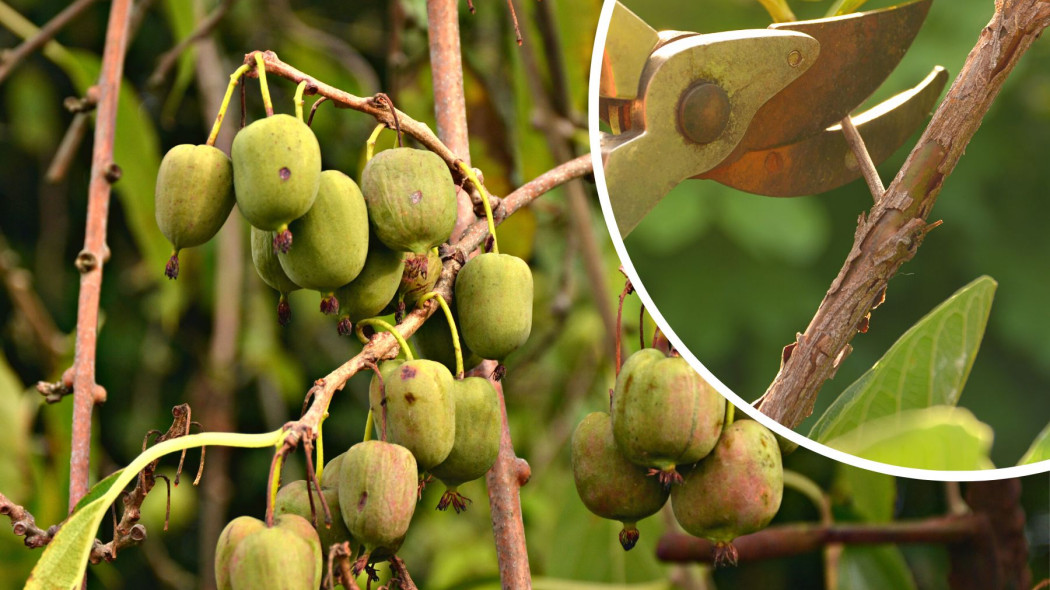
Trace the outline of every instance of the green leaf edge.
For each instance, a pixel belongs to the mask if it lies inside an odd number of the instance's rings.
[[[964,386],[972,369],[973,363],[983,338],[998,282],[988,275],[982,275],[959,289],[921,318],[899,337],[873,366],[845,389],[825,411],[813,426],[807,436],[811,439],[825,444],[832,438],[840,437],[853,430],[835,433],[835,428],[845,410],[843,408],[854,402],[867,383],[873,379],[877,370],[886,358],[895,353],[900,346],[932,316],[965,295],[969,295],[980,287],[990,288],[990,295],[984,315],[984,326],[975,344],[974,358],[970,359],[969,366],[963,376],[960,387]]]

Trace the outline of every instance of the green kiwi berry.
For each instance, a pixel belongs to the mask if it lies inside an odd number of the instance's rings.
[[[421,470],[428,470],[446,459],[450,453],[455,439],[455,405],[452,395],[453,378],[448,369],[438,363],[424,359],[403,362],[386,377],[386,428],[388,440],[408,448],[414,456]]]
[[[337,290],[336,296],[340,304],[339,334],[349,335],[354,322],[377,316],[390,304],[397,292],[405,266],[404,253],[392,251],[376,239],[371,239],[367,257],[361,273],[352,281]]]
[[[370,440],[355,444],[346,452],[341,464],[338,492],[340,509],[345,523],[352,536],[364,546],[362,558],[366,564],[383,560],[394,555],[401,546],[413,515],[417,499],[417,465],[411,451],[399,445],[377,440]]]
[[[333,292],[353,280],[362,272],[369,248],[368,217],[364,199],[356,183],[340,171],[326,170],[320,174],[320,183],[316,199],[308,212],[289,224],[289,229],[297,238],[295,247],[287,252],[279,252],[278,256],[282,269],[291,280],[302,287],[320,292],[323,296],[321,308],[324,313],[335,313],[340,305]]]
[[[447,489],[438,504],[438,509],[444,510],[451,505],[457,513],[465,509],[468,499],[458,493],[457,486],[484,476],[493,465],[499,452],[501,433],[501,412],[497,393],[491,382],[481,377],[469,377],[452,383],[452,396],[455,406],[455,435],[452,449],[444,461],[429,469],[430,473],[442,481]]]
[[[306,124],[291,115],[277,114],[254,122],[239,131],[233,141],[231,152],[237,205],[244,217],[255,227],[276,232],[274,244],[275,249],[285,252],[291,247],[292,235],[288,230],[288,224],[307,213],[313,204],[319,188],[321,169],[320,149],[316,137]]]
[[[626,458],[638,465],[653,469],[665,485],[682,480],[676,469],[676,465],[695,463],[710,453],[720,436],[725,416],[726,400],[681,357],[668,357],[657,349],[643,349],[627,359],[618,375],[612,401],[612,429],[618,447]]]
[[[457,213],[456,188],[449,170],[444,161],[433,152],[409,148],[393,148],[378,153],[367,163],[362,173],[361,186],[368,204],[370,218],[377,237],[392,250],[419,253],[423,253],[449,239],[455,223]]]
[[[155,214],[157,223],[161,231],[174,247],[174,251],[166,266],[165,275],[172,279],[177,278],[179,271],[179,251],[184,248],[200,245],[210,240],[222,227],[229,215],[235,202],[233,187],[233,168],[229,157],[215,146],[182,144],[174,147],[165,154],[158,171],[155,193]]]
[[[287,297],[289,293],[301,288],[286,275],[272,246],[274,232],[251,227],[251,248],[253,263],[260,277],[268,285],[279,292],[278,317],[280,325],[287,325],[290,320],[291,312]]]
[[[506,254],[485,253],[477,256],[467,262],[457,276],[454,295],[460,319],[460,333],[469,348],[483,358],[502,361],[527,340],[531,332],[533,297],[533,281],[531,271],[526,263],[519,258]]]

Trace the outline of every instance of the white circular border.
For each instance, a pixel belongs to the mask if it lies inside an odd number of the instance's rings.
[[[599,85],[602,57],[615,0],[604,0],[592,53],[588,91],[588,127],[594,175],[602,210],[609,233],[624,270],[649,313],[683,358],[737,408],[779,435],[807,449],[851,466],[898,477],[943,481],[980,481],[1027,476],[1050,471],[1050,459],[1027,465],[984,470],[955,471],[908,468],[865,459],[837,450],[815,441],[782,425],[760,412],[732,391],[708,370],[689,350],[660,313],[641,281],[627,252],[614,220],[605,180],[601,155],[599,121]]]

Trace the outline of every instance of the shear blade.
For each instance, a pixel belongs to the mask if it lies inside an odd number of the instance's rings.
[[[929,10],[932,0],[917,0],[883,9],[829,18],[770,25],[772,30],[801,32],[818,40],[821,48],[817,61],[800,77],[764,105],[756,114],[737,151],[764,149],[795,142],[820,133],[829,126],[835,124],[867,99],[880,86],[899,63],[917,34]]]
[[[769,196],[786,197],[809,195],[831,190],[858,178],[861,172],[856,159],[839,126],[835,125],[816,135],[792,144],[764,150],[749,151],[732,163],[723,165],[697,177],[714,180],[742,191]],[[882,162],[896,151],[924,121],[936,103],[947,81],[947,72],[938,65],[918,86],[897,95],[854,117],[853,121],[859,131],[874,162]]]

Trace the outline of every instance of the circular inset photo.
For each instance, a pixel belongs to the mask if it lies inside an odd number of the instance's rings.
[[[820,443],[833,457],[884,471],[947,479],[1000,477],[1046,470],[1050,456],[1050,294],[1048,173],[1042,157],[1050,147],[1050,45],[1034,43],[1026,29],[1039,10],[972,0],[952,2],[716,0],[704,2],[623,0],[604,4],[591,77],[591,137],[603,210],[626,273],[669,342],[728,396],[792,441]]]

